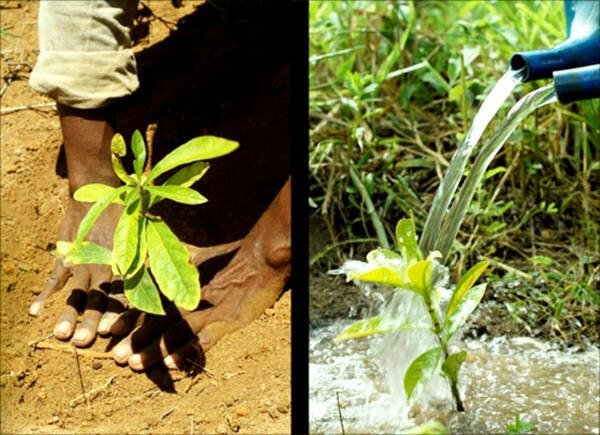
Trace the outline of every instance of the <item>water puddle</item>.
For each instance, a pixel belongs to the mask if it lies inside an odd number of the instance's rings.
[[[396,391],[390,391],[388,383],[396,390],[398,380],[389,377],[384,368],[387,360],[381,358],[382,350],[402,352],[402,347],[390,346],[390,336],[376,337],[334,343],[333,339],[351,320],[338,320],[326,326],[312,329],[310,336],[309,392],[310,402],[310,433],[341,433],[337,402],[338,395],[346,433],[401,433],[402,429],[436,417],[445,421],[452,433],[506,433],[506,425],[513,422],[516,413],[520,414],[522,420],[533,423],[537,433],[599,433],[600,391],[599,371],[600,349],[592,348],[582,352],[567,352],[547,343],[527,338],[496,338],[488,340],[468,340],[458,343],[458,347],[468,351],[469,356],[462,369],[459,386],[467,412],[459,415],[447,412],[447,388],[443,381],[431,383],[425,394],[433,406],[413,407],[410,414]],[[397,359],[400,364],[404,358],[399,354]]]

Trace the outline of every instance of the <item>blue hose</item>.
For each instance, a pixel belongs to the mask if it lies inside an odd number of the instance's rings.
[[[567,21],[567,33],[568,39],[555,47],[544,50],[539,50],[516,53],[511,59],[511,69],[516,70],[524,69],[524,76],[523,81],[552,78],[554,71],[566,70],[600,63],[600,0],[565,0],[564,4]]]
[[[560,102],[565,103],[595,98],[600,98],[600,64],[596,64],[567,70],[557,71],[553,72],[555,90]]]

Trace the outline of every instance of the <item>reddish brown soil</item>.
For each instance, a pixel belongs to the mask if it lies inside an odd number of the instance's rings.
[[[62,139],[57,116],[52,107],[2,114],[1,125],[1,352],[1,400],[0,429],[2,433],[282,433],[290,431],[290,292],[286,292],[275,306],[250,325],[224,338],[206,354],[206,371],[193,375],[157,369],[139,375],[102,357],[110,340],[98,339],[90,349],[97,356],[83,355],[76,358],[69,346],[49,336],[66,298],[64,292],[56,293],[39,319],[28,317],[27,310],[33,298],[32,290],[40,288],[49,274],[53,261],[46,249],[48,243],[55,241],[56,230],[64,209],[67,192],[67,181],[56,175],[57,157]],[[0,100],[2,108],[51,102],[28,88],[29,67],[34,65],[37,54],[37,4],[33,2],[1,1],[2,27],[17,36],[2,36],[1,59],[2,86],[11,74],[15,77]],[[186,2],[182,9],[173,9],[168,2],[148,1],[155,14],[173,22],[192,11],[199,2]],[[168,28],[159,20],[150,20],[148,35],[143,37],[135,50],[150,47],[168,35]],[[40,340],[44,344],[58,345],[56,349],[34,349],[29,342]]]

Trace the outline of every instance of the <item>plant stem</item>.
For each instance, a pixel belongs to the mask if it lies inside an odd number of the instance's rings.
[[[442,330],[440,321],[436,311],[431,301],[431,297],[427,297],[426,300],[427,307],[431,318],[434,325],[434,330],[437,336],[442,348],[443,352],[443,360],[445,361],[448,357],[449,354],[446,341],[441,337],[441,332]],[[463,412],[465,411],[463,403],[458,389],[457,382],[449,376],[448,377],[451,387],[452,394],[456,405],[456,410],[459,412]]]

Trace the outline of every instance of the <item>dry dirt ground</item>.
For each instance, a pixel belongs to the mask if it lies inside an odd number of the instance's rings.
[[[1,123],[1,381],[1,433],[287,433],[290,429],[290,301],[290,292],[286,292],[274,307],[250,325],[224,338],[206,354],[206,371],[193,375],[170,372],[159,368],[139,375],[104,358],[109,339],[98,339],[91,348],[76,356],[68,345],[49,336],[66,297],[63,292],[56,293],[40,318],[34,319],[26,314],[33,297],[32,290],[40,288],[50,272],[53,260],[47,250],[48,243],[54,242],[58,223],[64,209],[67,192],[67,181],[56,175],[55,167],[62,138],[56,113],[50,106],[2,114]],[[37,55],[37,4],[33,2],[2,1],[1,87],[10,81],[1,98],[2,109],[51,102],[28,88],[27,80]],[[173,9],[169,2],[147,1],[154,14],[172,23],[192,12],[200,2],[185,1],[183,8]],[[169,30],[163,21],[152,17],[148,20],[149,32],[137,43],[136,52],[150,46],[168,36]],[[30,344],[37,341],[41,346],[58,345],[53,349],[38,349]]]

